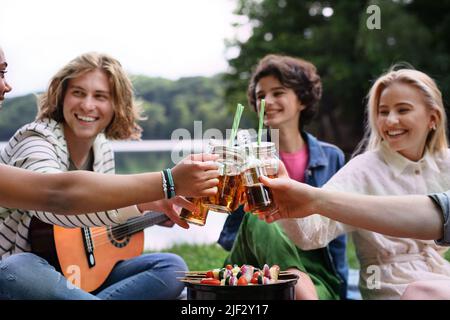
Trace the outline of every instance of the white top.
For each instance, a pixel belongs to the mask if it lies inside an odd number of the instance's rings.
[[[361,293],[364,299],[398,299],[410,282],[420,280],[445,279],[450,280],[450,265],[440,254],[446,251],[444,247],[437,246],[434,241],[427,241],[399,238],[381,235],[377,233],[355,228],[319,215],[312,215],[306,218],[296,219],[285,219],[279,221],[292,241],[302,249],[314,249],[326,246],[331,240],[344,233],[351,232],[361,266],[360,277],[360,285]],[[354,158],[335,174],[323,187],[328,190],[352,192],[373,195],[387,195],[426,194],[445,191],[450,189],[450,150],[439,156],[433,156],[427,152],[421,160],[414,162],[389,149],[386,145],[382,144],[379,150],[367,152]]]
[[[43,173],[53,173],[69,171],[69,155],[63,129],[63,125],[52,120],[46,119],[33,122],[24,126],[17,131],[0,154],[0,162],[8,165]],[[29,227],[33,215],[46,223],[60,225],[66,227],[85,227],[115,225],[125,222],[129,218],[141,215],[136,206],[115,210],[77,215],[62,215],[40,211],[27,211],[14,208],[6,208],[0,207],[0,258],[5,258],[11,254],[30,251]],[[114,173],[114,156],[109,143],[103,134],[98,134],[93,145],[94,160],[93,171],[103,173]]]

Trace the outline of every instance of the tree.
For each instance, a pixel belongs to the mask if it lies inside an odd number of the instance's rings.
[[[216,128],[224,132],[231,127],[234,112],[224,102],[224,87],[220,75],[208,78],[202,77],[183,78],[176,81],[158,78],[151,78],[143,76],[132,76],[138,105],[142,107],[145,120],[139,122],[143,129],[143,139],[170,139],[173,131],[179,128],[184,128],[190,131],[193,138],[193,124],[195,120],[202,120],[202,129]],[[0,120],[0,139],[7,142],[19,127],[34,120],[37,112],[35,95],[31,94],[26,96],[6,99]]]
[[[415,67],[435,77],[444,94],[450,93],[450,72],[449,42],[447,35],[450,30],[450,1],[431,2],[423,0],[398,0],[358,1],[338,0],[330,1],[268,0],[238,0],[236,13],[244,23],[235,25],[238,31],[244,25],[251,27],[252,33],[249,39],[245,41],[234,39],[228,40],[228,46],[240,52],[237,57],[228,60],[232,71],[225,76],[226,90],[226,100],[231,101],[243,99],[252,69],[260,58],[269,53],[277,53],[301,57],[314,63],[317,67],[323,83],[323,97],[317,120],[310,125],[309,130],[317,134],[320,138],[337,144],[350,154],[357,142],[362,138],[364,125],[365,98],[372,81],[396,62],[407,61]],[[381,13],[381,29],[368,30],[366,22],[370,15],[365,11],[369,5],[378,5]]]

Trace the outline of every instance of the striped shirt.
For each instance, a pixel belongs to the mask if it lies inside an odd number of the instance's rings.
[[[69,170],[69,155],[63,131],[63,124],[49,119],[45,119],[30,123],[19,129],[0,153],[0,163],[43,173],[52,173],[65,172]],[[27,211],[14,208],[8,208],[0,207],[0,255],[2,259],[12,254],[30,251],[29,232],[30,218],[34,216],[47,223],[67,227],[89,227],[111,225],[115,225],[125,222],[129,217],[141,215],[134,205],[133,207],[87,214],[73,215],[63,215],[40,211]],[[101,173],[114,173],[114,155],[109,143],[103,134],[99,134],[93,144],[93,152],[94,156],[93,171]]]

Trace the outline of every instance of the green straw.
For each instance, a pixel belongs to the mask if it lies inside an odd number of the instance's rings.
[[[232,147],[234,143],[235,137],[236,139],[237,132],[242,114],[244,109],[244,106],[240,104],[238,104],[237,107],[235,114],[232,128],[231,135],[229,142],[229,147]]]
[[[259,116],[259,121],[258,132],[257,143],[259,147],[261,143],[262,130],[264,114],[265,106],[265,100],[263,99],[261,99],[260,109]]]

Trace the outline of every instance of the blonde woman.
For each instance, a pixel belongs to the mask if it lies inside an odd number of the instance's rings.
[[[425,195],[381,196],[374,196],[343,192],[333,191],[312,187],[289,178],[285,168],[281,165],[278,178],[261,177],[262,182],[270,188],[277,201],[279,211],[276,215],[260,217],[269,223],[281,218],[298,218],[317,213],[329,218],[360,228],[392,236],[430,240],[435,240],[437,244],[450,246],[450,227],[449,223],[450,201],[450,191]],[[450,280],[432,280],[416,281],[409,284],[400,298],[407,300],[435,300],[450,299]],[[408,214],[404,214],[405,210]]]
[[[391,71],[377,79],[368,94],[368,110],[369,124],[367,130],[368,143],[364,153],[355,157],[324,185],[324,190],[345,191],[369,195],[391,195],[426,194],[450,190],[450,157],[446,136],[446,118],[441,94],[433,80],[421,71],[403,69],[395,71]],[[360,276],[360,288],[364,299],[399,299],[408,283],[419,280],[450,280],[450,265],[441,255],[442,249],[432,241],[425,241],[392,237],[356,228],[315,214],[307,217],[294,220],[286,219],[280,221],[289,237],[299,246],[304,249],[313,249],[322,247],[341,234],[352,232],[361,267]],[[409,215],[406,207],[403,214]]]
[[[131,83],[118,61],[106,54],[88,53],[77,57],[59,71],[52,79],[48,89],[41,97],[39,103],[39,112],[37,120],[19,129],[1,153],[0,158],[3,163],[40,173],[59,173],[74,170],[86,170],[101,173],[114,173],[114,155],[106,139],[127,139],[140,137],[140,129],[136,123],[139,118],[139,111],[134,102]],[[186,269],[186,265],[180,257],[170,254],[147,254],[118,263],[101,287],[92,294],[71,287],[65,279],[42,259],[30,254],[29,227],[32,217],[48,223],[69,227],[116,225],[149,209],[160,209],[168,212],[175,222],[179,219],[172,208],[173,200],[148,203],[121,209],[88,214],[68,215],[32,210],[27,211],[9,208],[0,208],[0,253],[2,258],[0,298],[19,299],[175,299],[183,288],[172,271]],[[179,192],[186,192],[191,181],[183,181],[174,168],[174,179]],[[198,180],[195,188],[198,193],[204,193],[209,173],[202,176],[202,188]],[[214,168],[191,163],[191,169],[199,172]],[[158,190],[155,200],[163,196],[163,192]],[[156,180],[162,189],[160,173]]]

